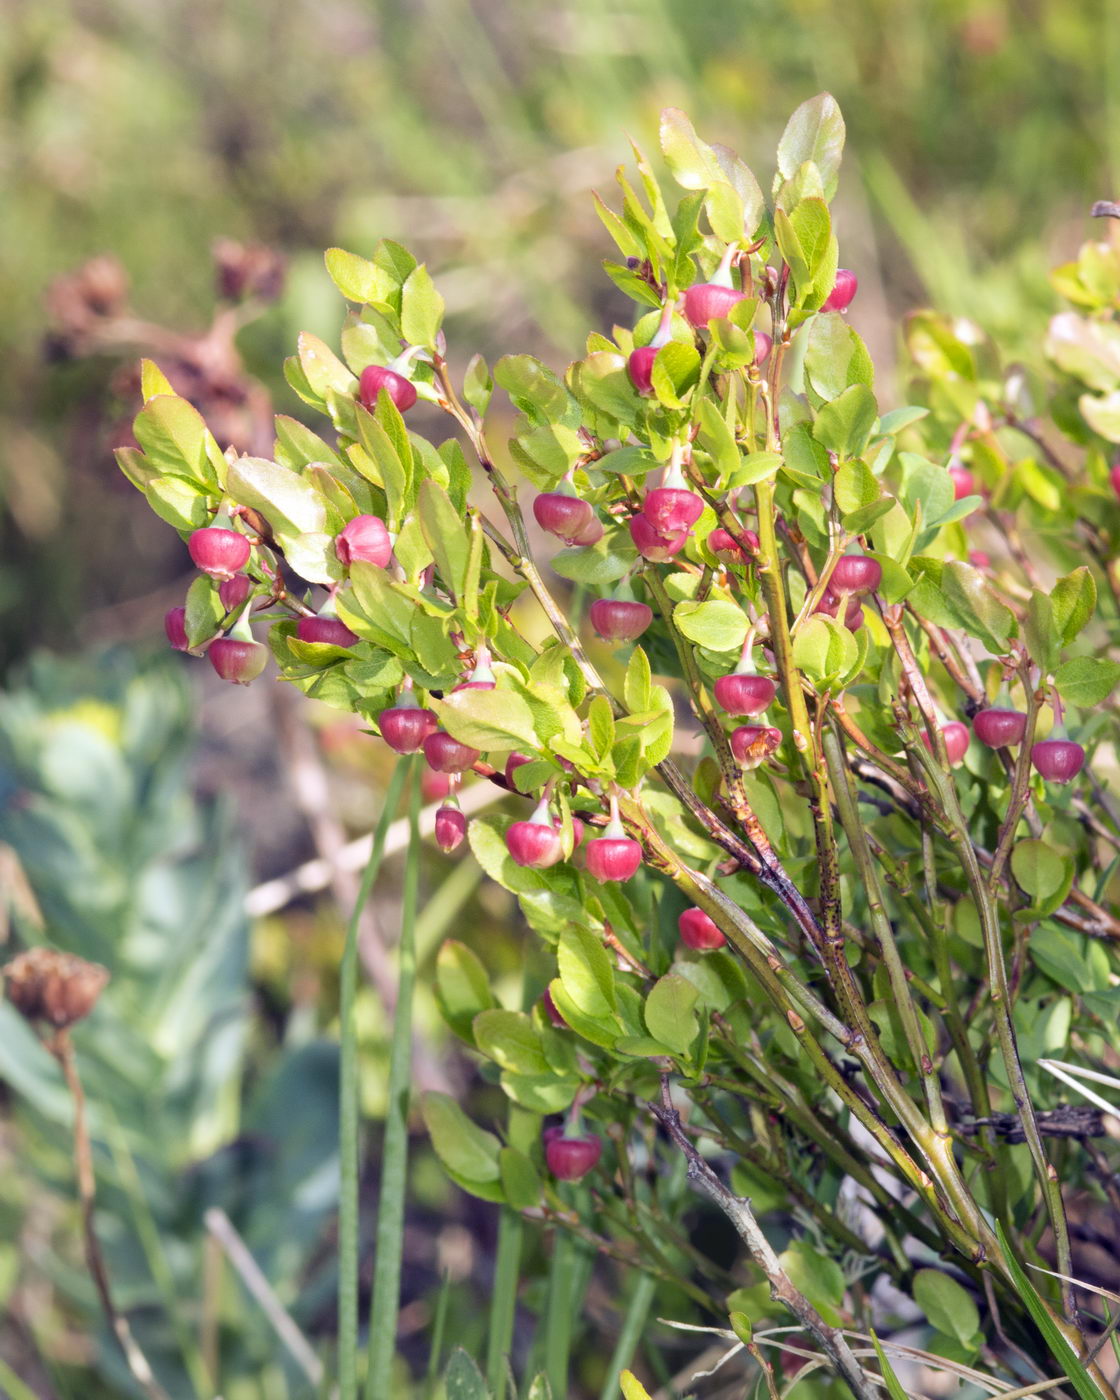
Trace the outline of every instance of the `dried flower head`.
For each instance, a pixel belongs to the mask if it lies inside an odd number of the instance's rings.
[[[69,1027],[89,1014],[109,979],[108,969],[74,955],[42,947],[36,947],[21,953],[3,968],[7,998],[27,1020],[44,1020],[57,1029]]]

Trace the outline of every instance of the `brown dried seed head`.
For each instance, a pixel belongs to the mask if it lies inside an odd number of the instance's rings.
[[[69,1027],[89,1014],[109,979],[108,969],[73,955],[46,948],[39,947],[24,951],[3,968],[7,998],[27,1020],[44,1020],[57,1029]]]

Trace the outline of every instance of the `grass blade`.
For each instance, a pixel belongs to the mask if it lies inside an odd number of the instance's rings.
[[[1082,1400],[1102,1400],[1101,1392],[1054,1321],[1041,1297],[1016,1259],[1001,1225],[997,1221],[996,1231],[1005,1254],[1009,1274],[1019,1295],[1047,1344],[1053,1357],[1061,1367]]]
[[[412,1007],[416,976],[416,929],[421,850],[418,822],[421,803],[421,783],[414,775],[409,798],[410,838],[405,869],[399,955],[399,984],[390,1055],[388,1102],[382,1160],[373,1286],[368,1333],[368,1361],[364,1393],[366,1400],[391,1400],[392,1375],[398,1318],[408,1154],[408,1124],[412,1060]]]
[[[504,1400],[508,1371],[507,1359],[512,1345],[522,1249],[523,1221],[521,1215],[504,1205],[500,1211],[498,1236],[490,1314],[487,1354],[487,1380],[495,1400]]]
[[[4,1361],[0,1357],[0,1392],[10,1397],[10,1400],[39,1400],[35,1394]]]
[[[892,1400],[908,1400],[907,1394],[892,1367],[873,1329],[870,1334],[885,1385]]]
[[[357,1030],[354,1015],[357,980],[357,935],[361,913],[370,895],[380,867],[387,833],[401,795],[410,760],[399,761],[388,787],[348,929],[340,971],[340,1134],[339,1279],[338,1283],[340,1400],[357,1400],[359,1205],[359,1123]]]

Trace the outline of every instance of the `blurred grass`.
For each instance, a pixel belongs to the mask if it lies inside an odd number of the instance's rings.
[[[856,318],[879,358],[891,345],[893,318],[927,298],[948,312],[973,314],[1001,336],[1013,357],[1033,344],[1051,299],[1044,274],[1053,254],[1072,250],[1091,199],[1116,192],[1120,27],[1115,0],[1070,7],[1058,0],[870,0],[840,9],[822,0],[711,6],[680,0],[575,0],[507,6],[491,0],[356,0],[264,6],[241,0],[143,6],[136,0],[2,0],[0,13],[0,151],[5,222],[0,333],[0,490],[6,499],[0,546],[0,667],[39,637],[74,640],[84,611],[141,595],[173,574],[173,552],[155,544],[140,501],[122,503],[108,453],[105,365],[42,365],[43,293],[50,280],[102,250],[117,253],[132,276],[134,305],[150,318],[181,329],[205,327],[211,306],[210,242],[219,234],[274,243],[290,256],[288,292],[272,313],[242,337],[249,362],[292,408],[275,370],[301,327],[332,335],[341,310],[321,268],[321,248],[335,242],[366,250],[382,235],[402,237],[438,269],[458,352],[531,349],[558,363],[574,355],[589,327],[628,313],[598,267],[608,249],[586,191],[609,187],[630,135],[654,148],[657,113],[667,103],[687,107],[703,131],[763,165],[787,111],[822,86],[838,95],[849,125],[849,168],[838,216],[843,248],[865,287]]]

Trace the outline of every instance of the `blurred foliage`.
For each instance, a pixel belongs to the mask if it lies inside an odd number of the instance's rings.
[[[36,896],[51,944],[106,965],[112,978],[94,1014],[74,1034],[89,1102],[100,1190],[98,1222],[118,1303],[131,1311],[134,1330],[173,1395],[196,1393],[187,1376],[205,1373],[200,1337],[210,1336],[228,1379],[227,1397],[260,1392],[239,1388],[239,1378],[282,1369],[269,1325],[228,1280],[207,1270],[203,1214],[213,1206],[227,1212],[282,1297],[304,1321],[330,1305],[334,1260],[312,1257],[337,1199],[337,1047],[312,1032],[270,1045],[253,1013],[248,976],[249,937],[241,847],[225,807],[200,808],[189,791],[190,731],[188,693],[172,666],[139,665],[117,652],[94,668],[35,659],[23,683],[0,703],[0,841],[13,850]],[[100,1328],[96,1299],[81,1263],[73,1196],[69,1101],[56,1065],[9,1003],[0,1001],[0,1070],[10,1110],[0,1207],[13,1228],[5,1232],[22,1261],[5,1273],[6,1305],[0,1355],[57,1359],[51,1386],[73,1394],[74,1335]],[[133,1393],[114,1343],[96,1351],[100,1390],[83,1367],[80,1394],[92,1397]],[[15,920],[24,942],[43,938],[26,913]],[[269,1394],[300,1394],[298,1384]]]
[[[368,251],[379,236],[401,237],[438,271],[458,338],[489,352],[497,338],[561,362],[576,352],[582,325],[609,320],[622,304],[601,279],[602,232],[583,191],[610,187],[613,167],[628,157],[624,131],[651,148],[659,108],[676,103],[750,162],[774,146],[773,115],[826,86],[849,115],[849,147],[861,164],[837,213],[841,239],[864,287],[859,321],[881,364],[889,319],[921,300],[979,319],[1013,355],[1038,336],[1050,303],[1040,242],[1074,243],[1069,230],[1117,172],[1120,23],[1113,8],[1004,0],[873,0],[840,10],[820,0],[709,6],[678,0],[577,0],[509,6],[465,0],[271,5],[55,0],[31,7],[7,0],[0,29],[0,168],[4,169],[5,255],[0,264],[5,372],[0,390],[0,668],[36,639],[73,640],[91,608],[101,635],[154,630],[160,609],[123,615],[103,611],[173,578],[182,563],[104,466],[121,428],[103,420],[105,368],[93,363],[46,371],[40,357],[47,283],[95,254],[111,250],[123,261],[143,315],[181,329],[204,325],[210,304],[211,242],[221,235],[273,243],[291,257],[286,296],[242,341],[251,370],[277,364],[301,328],[332,339],[339,315],[318,251],[333,243]],[[269,377],[283,408],[292,396]]]

